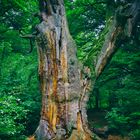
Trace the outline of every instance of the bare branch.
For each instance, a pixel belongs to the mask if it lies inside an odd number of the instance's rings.
[[[20,37],[28,39],[35,38],[37,34],[37,32],[33,32],[32,34],[23,34],[21,30],[21,28],[19,31]]]
[[[31,34],[23,35],[20,34],[20,37],[23,38],[29,39],[34,38],[35,38],[35,35]]]
[[[24,35],[20,29],[19,31],[20,37],[25,39],[29,39],[30,43],[30,50],[27,52],[30,53],[32,52],[34,47],[33,42],[35,38],[38,33],[37,31],[36,31],[31,34],[26,34]]]

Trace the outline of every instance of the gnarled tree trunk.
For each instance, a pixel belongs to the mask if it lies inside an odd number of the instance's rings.
[[[80,83],[80,76],[77,58],[76,57],[76,49],[74,41],[71,37],[68,29],[63,0],[40,0],[40,7],[41,23],[37,27],[38,33],[36,40],[38,45],[39,65],[39,72],[40,88],[42,95],[42,104],[41,117],[39,125],[35,133],[34,139],[41,140],[48,140],[52,139],[59,140],[67,140],[65,139],[74,140],[90,140],[91,138],[90,132],[88,132],[87,126],[86,103],[88,95],[81,99],[84,90],[84,93],[86,89],[82,90]]]
[[[87,125],[86,104],[88,99],[88,95],[86,92],[87,88],[87,84],[83,87],[81,87],[80,82],[80,76],[78,62],[76,56],[76,49],[75,44],[70,35],[68,28],[65,14],[65,10],[63,0],[40,0],[40,9],[41,23],[37,26],[38,34],[36,40],[38,45],[39,65],[39,70],[40,88],[42,95],[42,104],[41,117],[39,125],[35,133],[34,139],[41,140],[49,140],[53,139],[56,140],[88,140],[92,139],[91,134],[88,129]],[[106,40],[101,51],[101,54],[99,55],[95,70],[96,72],[96,79],[98,78],[109,61],[117,46],[120,45],[119,40],[123,40],[125,33],[125,29],[127,29],[129,37],[134,31],[134,27],[137,26],[137,20],[139,16],[139,0],[135,0],[128,8],[122,7],[117,11],[114,19],[111,24],[111,28],[106,36]],[[122,18],[122,21],[118,20]],[[125,11],[125,14],[122,13]]]

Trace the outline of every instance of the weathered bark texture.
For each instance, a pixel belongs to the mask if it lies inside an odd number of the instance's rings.
[[[38,47],[39,63],[39,72],[40,88],[42,95],[42,104],[41,117],[39,125],[35,133],[34,137],[29,139],[46,140],[67,140],[65,139],[74,140],[90,140],[91,138],[90,132],[88,132],[87,126],[86,103],[88,98],[87,94],[82,98],[83,91],[86,93],[85,86],[83,90],[82,89],[80,83],[80,76],[77,58],[76,57],[76,48],[75,44],[70,35],[67,25],[63,0],[40,0],[40,7],[41,23],[37,26],[38,34],[36,38],[37,43]]]
[[[76,56],[76,49],[75,44],[70,35],[67,25],[63,0],[40,0],[40,14],[41,23],[37,26],[38,34],[36,40],[38,45],[39,65],[39,72],[40,88],[42,95],[42,104],[41,117],[39,125],[35,133],[34,137],[29,139],[46,140],[84,140],[88,140],[92,139],[91,134],[88,129],[87,126],[86,103],[88,99],[87,89],[89,81],[82,87],[80,84],[80,77],[79,68]],[[132,3],[124,6],[120,6],[116,12],[116,16],[112,21],[109,28],[109,31],[105,38],[105,41],[97,62],[95,71],[97,79],[107,64],[115,50],[121,43],[120,43],[124,38],[128,37],[133,36],[139,21],[140,1],[136,0]]]
[[[125,42],[129,37],[129,40],[136,38],[137,27],[140,21],[140,1],[138,0],[134,0],[136,1],[132,1],[132,3],[127,3],[124,5],[119,6],[115,14],[114,19],[110,19],[110,26],[108,27],[109,31],[106,36],[105,39],[105,41],[102,48],[100,53],[98,57],[98,59],[95,70],[96,74],[97,79],[98,78],[109,61],[116,50],[117,48],[121,46],[121,44],[125,43]]]

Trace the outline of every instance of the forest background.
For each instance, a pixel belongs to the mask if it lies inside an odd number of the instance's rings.
[[[24,139],[28,136],[33,134],[38,125],[40,116],[41,100],[41,96],[39,88],[38,71],[38,59],[35,41],[34,39],[29,40],[21,37],[21,34],[31,34],[35,29],[36,24],[39,23],[39,19],[35,16],[39,9],[37,0],[0,0],[0,7],[1,11],[0,16],[1,25],[0,23],[0,104],[0,139],[5,140]],[[90,89],[90,97],[87,105],[89,125],[92,130],[107,126],[111,134],[127,136],[135,140],[140,140],[140,47],[139,42],[133,37],[127,40],[123,40],[123,42],[119,47],[106,67],[98,79],[94,87]],[[65,0],[65,6],[70,32],[77,45],[77,56],[79,60],[83,65],[81,69],[85,66],[91,68],[91,85],[94,84],[94,63],[96,63],[96,58],[101,49],[107,33],[109,31],[108,26],[113,12],[111,9],[107,9],[107,0],[98,1],[94,0]],[[120,6],[120,2],[113,1],[109,1],[109,5],[112,6],[114,11]],[[139,27],[138,25],[136,35],[139,40],[140,33]]]

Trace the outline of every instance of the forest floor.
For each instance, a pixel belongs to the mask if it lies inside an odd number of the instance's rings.
[[[109,132],[108,128],[108,124],[106,119],[105,118],[107,111],[105,110],[88,110],[87,115],[88,113],[88,118],[90,130],[91,130],[101,138],[103,139],[101,140],[129,140],[131,139],[127,137],[123,137],[123,138],[120,136],[113,134],[110,132]]]

